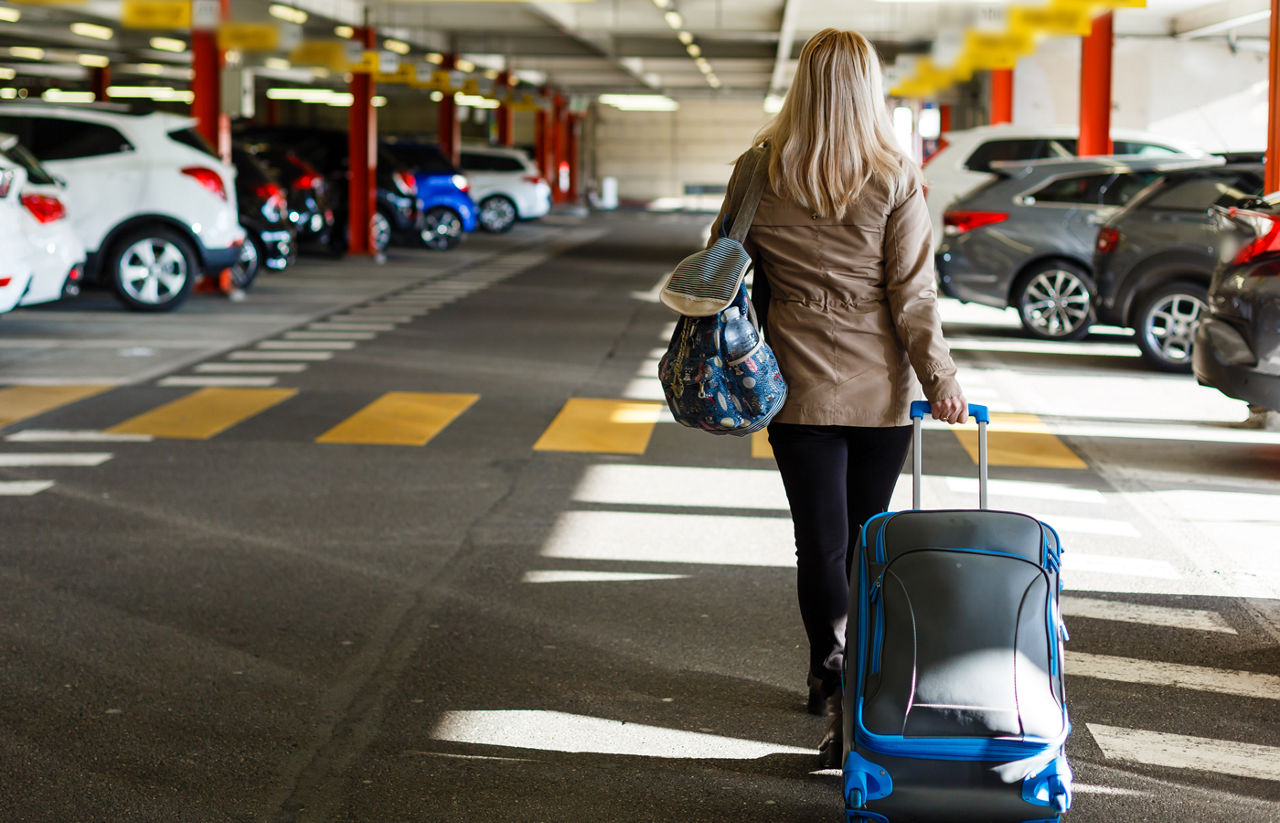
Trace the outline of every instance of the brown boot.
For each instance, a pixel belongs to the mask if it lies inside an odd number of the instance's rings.
[[[807,681],[809,691],[806,709],[809,713],[819,717],[823,717],[827,716],[827,706],[826,699],[822,689],[822,681],[810,674]]]
[[[828,720],[828,727],[819,747],[818,755],[820,768],[828,769],[835,768],[842,768],[843,748],[843,706],[842,691],[838,690],[827,698]]]

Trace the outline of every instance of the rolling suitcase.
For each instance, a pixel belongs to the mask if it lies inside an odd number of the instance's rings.
[[[844,737],[843,788],[848,823],[935,821],[985,823],[1051,823],[1070,807],[1072,775],[1062,748],[1070,730],[1065,700],[1061,647],[1066,638],[1058,602],[1061,547],[1055,530],[1027,514],[987,510],[987,408],[973,404],[969,413],[979,421],[979,510],[921,510],[922,420],[930,404],[913,403],[913,510],[879,515],[866,523],[852,557],[848,645],[843,676]]]

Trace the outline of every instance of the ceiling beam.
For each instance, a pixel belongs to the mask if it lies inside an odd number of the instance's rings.
[[[578,30],[576,26],[576,10],[569,6],[540,2],[528,2],[527,8],[563,34],[583,44],[611,62],[642,85],[651,88],[655,87],[646,78],[644,73],[635,60],[624,60],[618,56],[608,35],[604,35],[599,38],[593,38]]]
[[[1220,34],[1224,35],[1236,28],[1267,20],[1270,13],[1270,0],[1225,0],[1177,15],[1172,20],[1173,35],[1180,39],[1189,39]]]
[[[768,91],[770,93],[783,91],[783,76],[790,59],[796,28],[797,7],[802,0],[784,0],[784,6],[781,18],[775,61]]]

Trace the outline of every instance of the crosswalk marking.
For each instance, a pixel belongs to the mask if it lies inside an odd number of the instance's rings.
[[[299,373],[305,371],[308,365],[297,363],[249,363],[206,363],[197,365],[194,370],[199,373]]]
[[[0,389],[0,428],[104,392],[113,387],[100,385],[60,385],[40,386],[12,386]]]
[[[33,481],[0,481],[0,497],[11,496],[32,496],[46,490],[54,485],[54,481],[41,480]]]
[[[1065,670],[1067,675],[1146,685],[1165,686],[1260,699],[1280,700],[1280,676],[1235,670],[1231,670],[1067,651]]]
[[[329,331],[290,331],[283,334],[284,339],[297,340],[372,340],[377,337],[375,332]]]
[[[294,396],[298,390],[290,389],[204,388],[105,430],[111,433],[150,435],[156,437],[178,439],[208,439]]]
[[[601,582],[642,582],[687,579],[689,575],[646,573],[556,570],[532,570],[526,572],[521,581],[525,583]]]
[[[415,314],[401,312],[396,314],[377,312],[354,312],[333,318],[338,322],[350,322],[405,323],[411,322],[414,318]]]
[[[110,460],[114,456],[110,453],[0,453],[0,468],[55,467],[97,467]]]
[[[333,358],[333,352],[287,351],[273,351],[251,350],[249,351],[235,351],[228,354],[228,359],[240,361],[271,361],[275,360],[296,361],[326,361]]]
[[[1046,521],[1060,533],[1103,535],[1122,537],[1139,537],[1140,533],[1134,526],[1126,521],[1093,517],[1074,517],[1055,514]]]
[[[393,392],[384,395],[318,438],[316,442],[327,443],[401,445],[423,446],[479,399],[479,394],[440,394]]]
[[[1211,611],[1158,606],[1082,597],[1072,595],[1061,597],[1061,609],[1063,616],[1104,620],[1230,634],[1237,634],[1236,630],[1225,622],[1219,614]]]
[[[1086,727],[1107,758],[1170,768],[1195,769],[1220,774],[1280,782],[1280,748],[1264,745],[1212,739],[1086,723]]]
[[[150,435],[128,434],[111,434],[99,431],[89,430],[47,430],[27,429],[9,435],[4,439],[13,442],[149,442],[153,439]]]
[[[1058,438],[1035,414],[992,413],[988,436],[989,443],[988,458],[989,465],[1071,469],[1088,469],[1087,464]],[[954,426],[952,430],[974,462],[978,462],[978,435],[976,425],[968,424],[964,426]]]
[[[1174,566],[1166,561],[1118,556],[1089,554],[1076,551],[1068,551],[1063,554],[1063,568],[1065,576],[1069,578],[1071,572],[1091,572],[1109,575],[1120,575],[1177,580],[1184,576]]]
[[[278,377],[254,376],[173,376],[162,379],[156,384],[163,387],[252,387],[263,388],[273,386],[278,382]]]
[[[1106,498],[1102,492],[1095,489],[1079,488],[1060,483],[998,479],[990,479],[988,484],[992,499],[1014,498],[1100,504],[1106,504]],[[976,477],[961,477],[947,476],[946,482],[949,489],[954,492],[976,496],[978,489],[978,481]]]
[[[309,324],[308,328],[313,330],[340,331],[386,332],[396,329],[395,324],[385,323],[362,323],[340,322],[318,322]]]
[[[352,341],[342,341],[338,340],[326,341],[284,340],[266,340],[258,343],[257,348],[261,350],[350,350],[355,348],[356,343]]]
[[[533,446],[535,450],[544,451],[644,454],[663,406],[654,402],[577,398],[571,398]]]

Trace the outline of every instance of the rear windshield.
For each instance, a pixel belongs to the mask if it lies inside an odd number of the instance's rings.
[[[988,141],[977,148],[966,161],[965,165],[970,171],[991,172],[991,163],[999,161],[1019,161],[1071,156],[1071,152],[1057,140],[1038,138],[1008,139]]]
[[[1229,177],[1196,177],[1172,181],[1153,196],[1147,203],[1149,207],[1175,211],[1204,212],[1212,206],[1233,207],[1247,199],[1262,196],[1264,184],[1259,176],[1247,172]]]
[[[168,136],[176,142],[194,149],[210,157],[217,158],[217,154],[202,134],[193,127],[169,132]]]
[[[18,143],[8,150],[1,153],[12,162],[21,167],[27,172],[28,182],[35,185],[56,185],[56,180],[25,147]]]
[[[524,172],[528,170],[520,158],[507,155],[465,152],[461,154],[461,166],[465,171],[488,172]]]
[[[402,163],[417,173],[427,173],[452,174],[458,171],[437,147],[423,144],[393,143],[388,143],[385,148]]]

